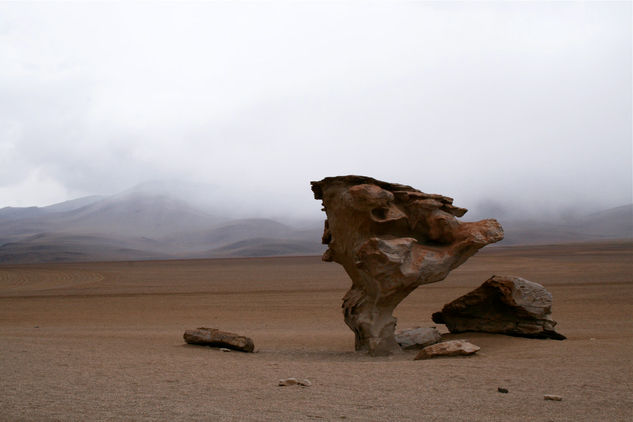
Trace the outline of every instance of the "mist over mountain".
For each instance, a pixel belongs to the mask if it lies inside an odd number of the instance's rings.
[[[320,242],[325,214],[321,212],[319,204],[314,202],[315,218],[295,214],[292,209],[280,207],[276,218],[264,217],[251,198],[243,198],[206,185],[183,184],[176,182],[149,182],[110,196],[88,196],[44,207],[8,207],[0,209],[0,262],[5,264],[32,262],[230,257],[321,254],[325,248]],[[521,217],[491,207],[483,217],[498,218],[505,229],[505,239],[497,245],[540,244],[633,238],[633,205],[629,204],[588,214],[535,218]],[[480,213],[476,213],[475,218],[463,218],[469,220],[480,218]]]
[[[297,223],[298,219],[288,218],[296,224],[286,224],[267,218],[236,218],[243,214],[239,205],[225,195],[213,196],[206,187],[187,184],[149,182],[110,196],[90,196],[44,207],[8,207],[0,209],[0,262],[7,263],[63,261],[157,259],[226,256],[244,256],[318,254],[325,249],[320,244],[322,221],[315,220],[305,224]],[[239,242],[252,243],[248,247]],[[259,211],[255,210],[251,213],[257,215]]]

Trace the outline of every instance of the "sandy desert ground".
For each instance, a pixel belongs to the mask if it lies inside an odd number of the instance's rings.
[[[553,316],[566,341],[538,340],[477,333],[444,336],[448,338],[467,338],[482,348],[476,356],[413,361],[415,351],[375,359],[353,352],[353,335],[343,322],[339,301],[350,283],[340,265],[321,262],[318,257],[55,264],[0,266],[0,420],[153,420],[288,421],[331,420],[380,421],[633,421],[633,242],[620,242],[547,246],[489,248],[479,253],[441,282],[420,287],[395,310],[401,327],[432,326],[431,314],[451,300],[475,288],[493,274],[521,276],[544,285],[554,296]],[[202,326],[215,327],[252,336],[258,353],[222,352],[212,348],[184,345],[183,330]],[[277,387],[278,379],[288,377],[309,378],[312,387]],[[562,402],[543,401],[543,394],[562,395]],[[508,388],[509,394],[497,393],[498,386]]]

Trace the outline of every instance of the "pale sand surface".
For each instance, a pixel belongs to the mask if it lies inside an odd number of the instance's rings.
[[[553,316],[568,341],[538,340],[472,333],[445,336],[449,338],[467,338],[482,348],[476,356],[413,361],[414,351],[386,358],[373,358],[353,352],[353,335],[343,322],[340,308],[341,298],[350,283],[341,267],[314,257],[0,266],[0,420],[191,420],[280,421],[327,420],[383,421],[633,421],[633,242],[536,247],[490,248],[473,257],[442,282],[420,287],[395,310],[401,327],[432,326],[431,315],[449,301],[472,290],[493,274],[520,276],[544,285],[554,296]],[[258,353],[221,352],[216,349],[185,345],[182,339],[183,330],[202,326],[215,327],[253,337]],[[277,387],[278,379],[288,377],[309,378],[312,387]],[[543,394],[562,395],[562,402],[543,401]],[[509,389],[509,394],[497,393],[497,386]]]

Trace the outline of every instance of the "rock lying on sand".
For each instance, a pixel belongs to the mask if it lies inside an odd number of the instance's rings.
[[[414,360],[430,359],[436,357],[449,356],[472,355],[481,349],[477,346],[465,340],[452,340],[449,341],[433,344],[422,349],[416,356]]]
[[[185,341],[189,344],[201,345],[214,347],[231,349],[246,352],[253,352],[254,348],[254,343],[250,338],[233,333],[227,332],[212,328],[203,327],[193,330],[186,330],[183,336]]]
[[[311,182],[315,198],[322,200],[327,217],[321,242],[329,246],[321,259],[340,263],[352,280],[352,286],[343,299],[344,322],[355,332],[355,349],[374,356],[385,355],[401,350],[394,337],[396,321],[392,314],[396,306],[418,286],[443,280],[453,270],[486,245],[503,239],[503,230],[497,221],[492,219],[475,222],[461,222],[456,218],[464,215],[467,210],[453,205],[453,199],[441,195],[424,193],[409,186],[385,182],[368,177],[351,175],[327,178]]]
[[[441,336],[436,327],[416,327],[414,328],[401,330],[395,333],[395,338],[400,347],[405,350],[418,349],[437,343],[441,340]]]
[[[312,385],[311,381],[307,379],[287,378],[285,379],[280,379],[278,383],[278,386],[288,386],[297,385],[301,386],[308,387]]]
[[[451,333],[471,331],[495,333],[534,338],[549,338],[559,340],[566,339],[563,335],[554,331],[555,322],[551,317],[552,296],[542,285],[517,277],[493,276],[478,288],[444,306],[441,312],[433,313],[433,322],[446,324]]]

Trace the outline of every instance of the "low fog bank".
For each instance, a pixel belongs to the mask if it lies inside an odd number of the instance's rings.
[[[109,198],[111,202],[117,200],[124,201],[135,196],[161,196],[186,203],[188,206],[223,220],[250,218],[267,218],[281,221],[296,228],[322,221],[325,217],[325,213],[321,211],[321,202],[314,199],[309,178],[298,182],[293,190],[283,188],[275,189],[275,180],[258,179],[253,185],[212,184],[175,180],[151,180],[110,195],[91,195],[41,207],[50,210],[62,210],[100,199]],[[433,184],[426,186],[408,182],[404,180],[388,180],[397,183],[406,184],[427,193],[440,194],[454,198],[455,205],[469,210],[462,220],[473,221],[490,218],[511,222],[528,220],[555,223],[575,223],[590,215],[633,203],[633,194],[626,198],[616,197],[604,199],[597,192],[593,197],[589,191],[582,200],[578,200],[578,194],[562,195],[549,195],[539,192],[531,193],[519,192],[495,196],[486,191],[478,191],[464,187],[457,189],[440,190],[430,188]]]
[[[0,263],[68,261],[157,259],[297,255],[319,255],[326,249],[320,242],[325,214],[321,210],[321,202],[314,199],[307,183],[304,196],[298,197],[281,192],[278,196],[266,192],[244,193],[226,186],[154,181],[142,184],[113,195],[88,196],[45,207],[0,208]],[[478,202],[462,220],[471,221],[486,218],[497,218],[505,229],[505,239],[496,245],[543,244],[619,239],[633,239],[633,204],[599,209],[599,204],[587,204],[583,207],[528,209],[520,207],[514,209],[510,203],[489,200]],[[456,205],[468,207],[467,203],[456,200]]]

